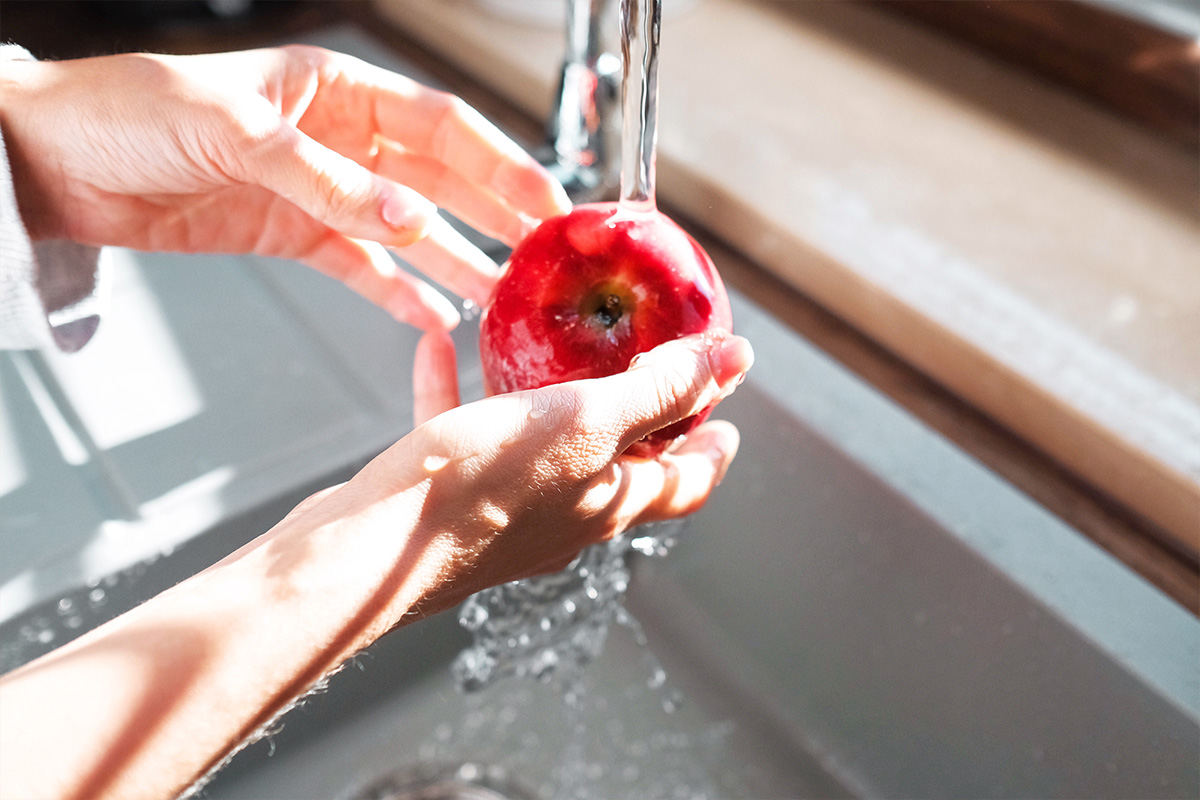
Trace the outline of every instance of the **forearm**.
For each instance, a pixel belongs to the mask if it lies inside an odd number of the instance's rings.
[[[0,774],[0,795],[5,797],[154,798],[174,796],[338,665],[391,628],[418,615],[405,616],[417,605],[432,611],[454,601],[439,595],[446,555],[413,533],[416,509],[404,492],[365,510],[345,485],[295,513],[274,529],[211,568],[58,651],[10,675],[0,682],[0,749],[6,754]]]

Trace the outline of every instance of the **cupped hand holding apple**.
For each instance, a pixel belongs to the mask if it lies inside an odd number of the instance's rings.
[[[624,371],[638,355],[672,339],[691,334],[732,330],[732,315],[724,286],[710,258],[691,236],[658,210],[633,210],[615,202],[578,205],[571,213],[547,220],[519,244],[506,265],[481,317],[480,348],[486,391],[493,395],[584,378],[602,377]],[[712,410],[711,405],[693,416],[652,433],[628,447],[627,454],[652,458],[702,422]]]
[[[432,531],[459,531],[453,551],[479,556],[486,545],[489,555],[474,562],[475,571],[526,569],[525,575],[563,568],[584,546],[611,538],[633,525],[684,516],[701,508],[723,476],[739,446],[738,429],[724,420],[709,420],[695,429],[670,450],[651,458],[628,455],[628,447],[654,431],[668,428],[729,396],[753,362],[753,350],[744,338],[717,332],[673,339],[647,352],[630,368],[603,378],[572,381],[490,397],[454,408],[453,346],[447,334],[427,333],[417,351],[418,369],[431,378],[417,389],[428,412],[446,408],[407,436],[402,453],[418,454],[417,469],[436,468],[421,520]],[[381,475],[402,479],[398,461],[383,459]],[[481,589],[489,582],[462,582],[468,588]],[[511,574],[493,576],[496,582],[523,576]]]

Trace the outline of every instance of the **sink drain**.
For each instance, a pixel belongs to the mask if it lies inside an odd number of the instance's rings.
[[[536,800],[536,796],[511,780],[503,768],[466,763],[453,767],[420,766],[383,776],[349,798],[349,800]]]

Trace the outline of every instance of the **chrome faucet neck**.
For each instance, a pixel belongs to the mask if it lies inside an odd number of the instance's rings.
[[[574,203],[601,199],[612,194],[618,185],[620,164],[620,123],[619,116],[622,67],[621,60],[606,47],[612,0],[567,0],[566,45],[555,104],[548,124],[546,145],[538,154],[539,159],[562,183]]]

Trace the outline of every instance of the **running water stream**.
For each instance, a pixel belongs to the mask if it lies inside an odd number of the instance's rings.
[[[622,147],[620,205],[624,210],[645,213],[656,211],[655,191],[658,107],[658,51],[661,23],[661,0],[622,0],[620,17],[623,66],[622,101]]]
[[[609,629],[614,623],[629,628],[639,644],[646,644],[640,625],[623,604],[630,577],[629,558],[632,553],[662,557],[669,551],[680,523],[657,523],[641,526],[609,542],[589,547],[566,569],[558,573],[516,581],[477,593],[465,602],[460,612],[459,622],[473,634],[473,644],[459,655],[452,668],[460,690],[476,692],[509,675],[558,685],[569,705],[577,703],[584,668],[602,653]],[[664,688],[666,673],[647,648],[647,684],[654,689]],[[678,701],[673,693],[663,690],[663,709],[672,710]]]
[[[644,525],[608,542],[588,548],[563,572],[519,581],[488,589],[468,599],[460,610],[460,623],[473,634],[473,644],[460,654],[452,669],[461,690],[478,691],[506,676],[528,677],[560,686],[569,705],[577,705],[582,669],[602,652],[609,629],[614,623],[629,628],[640,645],[646,642],[640,626],[623,605],[630,574],[628,561],[633,552],[653,556],[667,555],[681,522]],[[621,44],[623,59],[621,208],[634,214],[655,212],[655,157],[657,138],[657,54],[661,16],[661,0],[622,0],[620,8]],[[667,674],[645,647],[649,687],[662,690],[663,709],[673,710],[678,698],[664,687]]]

